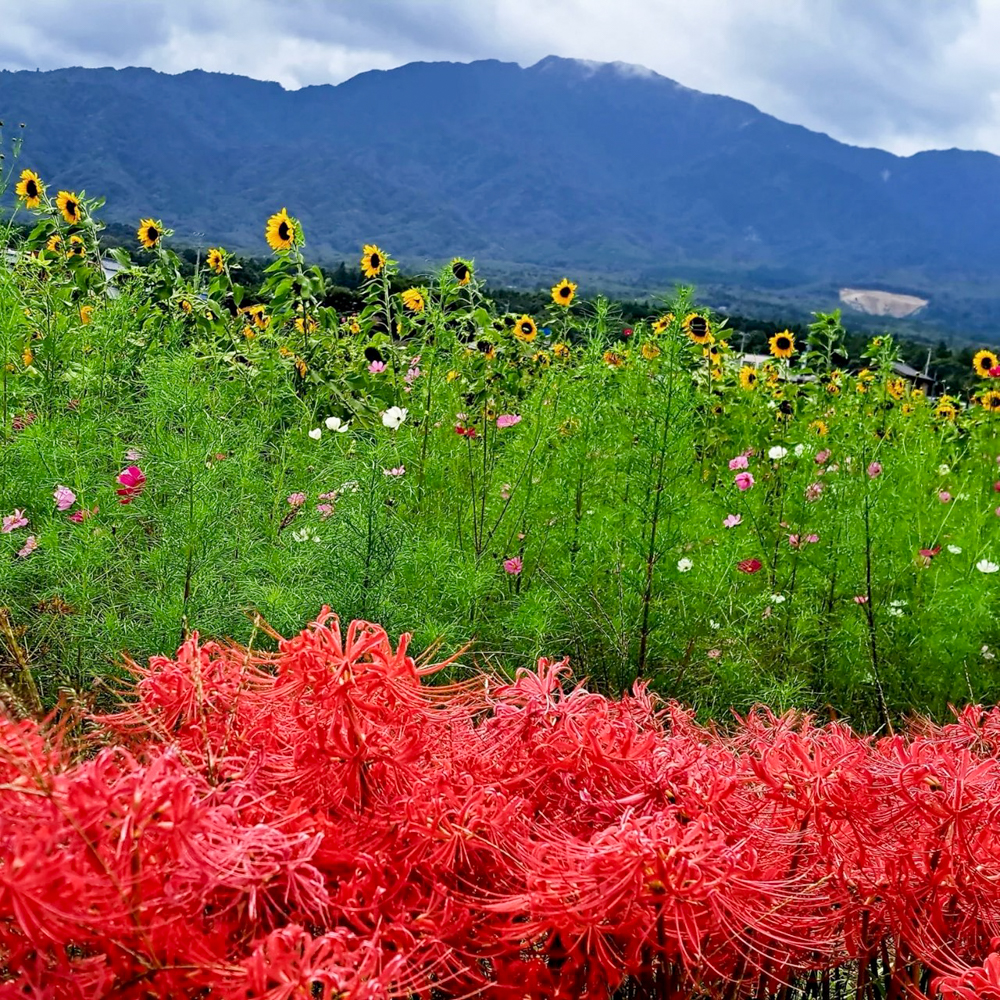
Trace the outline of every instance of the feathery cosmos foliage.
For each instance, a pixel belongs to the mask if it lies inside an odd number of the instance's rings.
[[[393,996],[606,997],[626,986],[650,997],[771,996],[796,985],[814,996],[836,976],[849,976],[859,997],[941,994],[951,1000],[1000,997],[996,940],[1000,840],[995,803],[1000,782],[1000,712],[969,708],[944,728],[927,724],[881,741],[797,716],[749,715],[728,734],[698,726],[681,707],[656,703],[642,684],[617,701],[570,684],[567,664],[545,661],[505,682],[481,674],[449,687],[425,683],[441,666],[420,666],[378,626],[356,620],[344,631],[325,607],[315,623],[268,655],[192,637],[176,654],[134,667],[134,698],[119,713],[90,719],[85,740],[67,723],[0,722],[0,996],[82,1000],[110,997],[377,998]]]

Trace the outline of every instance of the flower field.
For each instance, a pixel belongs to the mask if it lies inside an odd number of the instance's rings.
[[[261,223],[273,257],[261,284],[242,283],[240,259],[216,246],[186,270],[161,219],[139,220],[133,255],[101,248],[100,202],[23,170],[13,192],[33,224],[0,265],[0,998],[130,998],[635,997],[1000,998],[997,823],[1000,748],[996,652],[1000,645],[1000,360],[989,348],[977,352],[969,397],[936,396],[902,375],[892,338],[874,337],[857,365],[847,361],[840,315],[817,315],[807,337],[775,329],[766,358],[742,355],[725,323],[683,289],[628,327],[612,303],[561,277],[541,310],[507,315],[491,303],[472,261],[458,258],[412,281],[376,243],[361,249],[362,307],[341,311],[323,273],[307,263],[304,231],[285,208]]]
[[[479,673],[451,686],[428,683],[442,665],[418,664],[379,627],[356,621],[344,632],[325,608],[315,623],[268,655],[190,637],[174,659],[156,657],[135,672],[134,688],[124,709],[73,728],[70,714],[40,730],[35,722],[0,721],[0,996],[74,1000],[169,997],[267,998],[508,997],[865,997],[941,996],[945,1000],[996,1000],[1000,995],[997,910],[1000,714],[969,708],[948,726],[925,724],[880,740],[792,715],[749,714],[729,734],[700,726],[676,704],[659,705],[643,683],[618,700],[572,685],[565,662],[542,662],[509,678]]]
[[[101,260],[99,202],[66,190],[55,194],[31,171],[22,172],[15,191],[36,225],[0,273],[0,434],[0,577],[5,698],[24,707],[54,704],[62,694],[106,706],[123,651],[140,659],[176,647],[195,625],[205,634],[251,642],[259,616],[286,633],[312,615],[319,595],[346,618],[381,621],[392,632],[413,630],[415,648],[471,646],[475,663],[513,668],[565,653],[597,689],[619,693],[639,678],[709,717],[764,704],[829,711],[866,730],[892,726],[913,710],[943,722],[951,704],[996,701],[1000,546],[1000,449],[996,354],[979,351],[970,398],[933,397],[897,374],[892,339],[875,337],[859,367],[844,364],[839,316],[819,314],[806,339],[776,330],[767,360],[743,358],[723,324],[682,289],[645,321],[626,327],[606,299],[584,300],[573,280],[555,281],[548,306],[532,315],[502,314],[487,299],[472,262],[457,258],[420,281],[403,282],[390,255],[372,243],[362,249],[363,309],[337,313],[319,269],[307,265],[302,227],[283,209],[261,227],[275,255],[260,287],[243,286],[237,259],[215,247],[186,275],[160,220],[145,217],[135,234],[136,261],[120,250]]]

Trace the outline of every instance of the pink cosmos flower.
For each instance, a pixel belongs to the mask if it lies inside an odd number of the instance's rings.
[[[723,521],[723,526],[728,529],[739,525],[742,521],[742,516],[738,514],[728,514]]]
[[[518,424],[522,419],[520,415],[512,414],[502,414],[497,417],[496,423],[497,429],[504,429]]]
[[[317,504],[316,509],[322,516],[324,520],[333,515],[334,511],[334,507],[328,503],[320,503],[322,504]]]
[[[874,479],[881,475],[882,471],[882,467],[880,463],[876,462],[872,462],[868,467],[867,472],[869,478]]]
[[[299,508],[305,503],[307,498],[306,494],[299,492],[291,494],[287,497],[287,503],[294,508]]]
[[[938,499],[942,504],[946,504],[950,502],[952,498],[950,493],[946,490],[943,490],[938,493]]]
[[[26,413],[14,416],[12,422],[12,429],[15,431],[21,431],[32,424],[36,420],[36,415],[32,412],[26,412]]]
[[[737,565],[737,568],[740,572],[748,574],[753,574],[759,571],[762,567],[761,561],[755,558],[751,558],[740,561]]]
[[[1,532],[4,533],[9,533],[28,524],[28,520],[21,509],[15,509],[13,514],[3,517]]]
[[[804,541],[807,543],[819,543],[819,536],[815,534],[810,534],[805,537]]]
[[[856,595],[853,599],[854,603],[859,605],[863,605],[868,603],[868,597],[865,595]]]
[[[70,488],[58,484],[53,494],[58,510],[62,511],[66,510],[76,502],[76,496]]]
[[[319,500],[324,501],[336,501],[340,494],[336,491],[331,491],[319,495]]]
[[[38,548],[38,544],[36,538],[32,535],[27,538],[22,548],[18,551],[17,556],[21,558],[25,558]]]
[[[503,568],[508,575],[519,575],[522,571],[523,565],[522,558],[518,556],[503,560]]]
[[[814,460],[817,464],[822,465],[826,463],[831,456],[831,451],[828,449],[824,449],[817,453]]]
[[[800,542],[800,538],[798,534],[790,534],[788,539],[789,545],[793,548],[799,547]]]
[[[130,504],[134,498],[142,493],[146,480],[146,476],[138,466],[130,465],[118,475],[117,480],[123,487],[115,492],[120,496],[120,504]]]
[[[722,655],[722,651],[719,649],[711,649],[707,651],[707,656],[711,659],[716,660],[720,659]]]
[[[368,369],[369,373],[374,374],[378,374],[384,372],[386,369],[386,364],[381,361],[373,361],[369,364]]]
[[[746,455],[741,454],[741,455],[735,457],[729,461],[729,469],[733,471],[748,468],[748,459]]]
[[[500,495],[503,500],[506,501],[510,499],[510,493],[512,488],[510,483],[505,483],[501,488]]]
[[[391,469],[383,469],[383,474],[388,477],[402,477],[405,473],[405,465],[401,465]]]
[[[99,507],[95,505],[89,512],[86,508],[82,508],[69,515],[69,520],[76,523],[81,523],[88,518],[97,514],[99,510]]]
[[[419,377],[421,373],[420,367],[411,366],[404,377],[404,381],[409,385]]]
[[[809,502],[816,502],[821,496],[824,489],[823,483],[817,481],[810,484],[806,487],[805,494],[805,499]]]
[[[134,463],[142,459],[143,455],[142,451],[134,447],[128,449],[125,454],[125,459],[130,462]]]
[[[753,475],[748,472],[739,472],[735,478],[735,483],[740,491],[745,491],[753,487],[755,481]]]

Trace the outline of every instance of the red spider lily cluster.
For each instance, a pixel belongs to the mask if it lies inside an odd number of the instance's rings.
[[[1000,713],[968,708],[951,724],[878,739],[796,716],[749,715],[727,733],[700,726],[681,707],[658,704],[642,685],[617,701],[570,684],[567,665],[545,661],[511,681],[481,675],[452,686],[426,682],[441,665],[422,668],[379,627],[356,621],[345,632],[325,608],[318,622],[268,655],[191,638],[173,659],[155,658],[136,673],[134,699],[119,714],[88,719],[86,740],[55,723],[0,721],[0,997],[73,1000],[207,997],[233,999],[426,997],[605,998],[623,987],[648,998],[786,996],[793,985],[817,997],[840,969],[860,997],[1000,998],[1000,809]]]

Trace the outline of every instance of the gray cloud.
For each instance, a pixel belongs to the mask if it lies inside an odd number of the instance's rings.
[[[993,0],[703,0],[421,0],[220,0],[198,4],[184,0],[47,0],[0,0],[0,64],[8,68],[147,65],[170,73],[198,67],[274,80],[288,87],[337,82],[371,68],[389,68],[414,60],[498,58],[529,64],[550,53],[589,59],[640,63],[693,88],[739,97],[778,117],[824,131],[846,141],[904,152],[955,145],[1000,151],[1000,67],[994,55],[1000,44],[1000,5]]]

